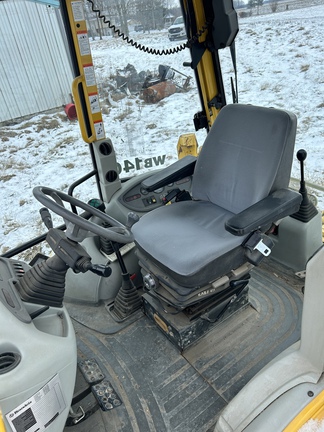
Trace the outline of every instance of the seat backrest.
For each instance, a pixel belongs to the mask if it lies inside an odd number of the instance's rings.
[[[288,187],[293,157],[297,123],[297,119],[295,115],[287,111],[250,105],[232,104],[224,107],[220,112],[208,134],[197,161],[193,177],[192,192],[193,199],[209,201],[231,212],[236,214],[267,196],[275,190]]]

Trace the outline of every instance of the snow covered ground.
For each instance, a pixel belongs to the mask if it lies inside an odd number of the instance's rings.
[[[323,52],[324,42],[323,29],[324,5],[291,11],[241,19],[237,43],[237,55],[239,102],[289,109],[298,116],[298,129],[296,149],[305,148],[308,153],[305,173],[308,181],[324,186],[324,159],[323,155],[324,133],[324,56]],[[38,210],[41,206],[32,195],[32,188],[37,185],[45,185],[66,191],[69,185],[92,169],[87,146],[82,140],[77,122],[68,121],[63,109],[53,113],[44,113],[27,120],[13,122],[0,128],[0,145],[1,163],[0,180],[2,205],[0,209],[1,226],[0,233],[0,254],[46,231],[40,220]],[[117,38],[108,37],[103,40],[90,41],[101,99],[106,135],[112,139],[119,163],[135,157],[167,155],[166,160],[168,164],[176,160],[176,147],[179,135],[183,133],[194,132],[192,117],[201,109],[193,78],[191,87],[187,92],[176,93],[155,105],[147,104],[137,95],[120,94],[118,100],[112,90],[117,69],[123,69],[129,64],[134,65],[137,71],[147,70],[157,73],[159,64],[164,64],[193,77],[192,71],[182,66],[184,61],[190,61],[187,50],[168,56],[152,56],[139,51]],[[174,47],[177,43],[168,41],[166,30],[148,34],[133,33],[133,37],[144,45],[159,49]],[[229,50],[220,53],[227,95],[227,102],[231,103],[230,81],[233,71]],[[97,194],[94,184],[90,181],[78,190],[78,196],[86,201]],[[200,131],[196,134],[199,145],[203,144],[205,131]],[[292,175],[299,178],[299,164],[294,163]],[[324,200],[319,196],[319,204],[324,210]],[[115,99],[111,105],[107,99]]]

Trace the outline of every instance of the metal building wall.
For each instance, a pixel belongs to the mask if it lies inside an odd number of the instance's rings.
[[[72,73],[60,27],[60,21],[57,10],[42,4],[38,4],[22,0],[5,0],[0,2],[0,122],[44,111],[71,103],[71,93]]]

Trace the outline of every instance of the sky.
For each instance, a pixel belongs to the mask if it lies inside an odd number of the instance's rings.
[[[192,119],[195,113],[201,110],[192,70],[183,66],[183,62],[190,60],[188,50],[169,56],[153,56],[139,51],[117,38],[107,37],[102,40],[90,41],[100,95],[106,134],[112,140],[119,162],[123,168],[128,167],[125,161],[135,164],[135,157],[147,158],[163,156],[165,165],[172,163],[177,157],[176,148],[179,136],[184,133],[195,132]],[[238,78],[239,102],[288,109],[298,116],[298,129],[296,141],[296,151],[304,147],[308,154],[305,170],[306,180],[324,186],[324,159],[323,155],[324,135],[323,119],[324,109],[324,93],[323,54],[324,40],[323,31],[324,5],[291,11],[239,19],[240,28],[236,43]],[[69,185],[92,169],[88,148],[81,138],[78,122],[69,120],[62,108],[52,113],[42,113],[0,128],[0,151],[2,163],[0,178],[1,209],[0,254],[46,231],[41,222],[38,211],[41,206],[33,197],[32,190],[34,186],[49,186],[66,192]],[[116,90],[115,75],[129,64],[133,64],[137,71],[147,71],[157,73],[159,64],[168,65],[184,74],[191,76],[191,86],[188,91],[175,93],[156,104],[146,104],[139,94],[127,94]],[[144,45],[159,49],[174,47],[179,43],[169,41],[166,30],[148,33],[133,33],[133,37]],[[231,104],[230,81],[233,71],[228,48],[220,53],[222,67],[227,95],[227,102]],[[98,195],[94,184],[91,180],[76,191],[79,198],[86,201]],[[196,133],[198,144],[203,145],[206,134],[203,129]],[[299,164],[295,160],[291,176],[299,178]],[[137,170],[121,171],[122,176],[144,172],[139,165]],[[311,191],[317,195],[319,208],[324,209],[324,201],[320,192]],[[58,217],[54,222],[63,223]]]

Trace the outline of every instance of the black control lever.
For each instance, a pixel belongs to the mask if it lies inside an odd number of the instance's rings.
[[[43,222],[47,228],[48,229],[49,229],[53,228],[53,224],[51,215],[49,211],[46,207],[44,207],[39,210],[41,217],[41,218]]]
[[[139,221],[139,216],[134,212],[129,212],[127,216],[127,221],[125,225],[129,230],[135,223]]]
[[[100,276],[104,277],[108,277],[111,275],[112,271],[112,269],[108,266],[106,266],[102,264],[91,264],[91,267],[89,267],[89,270],[94,273]]]
[[[301,176],[299,193],[302,195],[302,200],[299,211],[290,216],[293,218],[305,223],[310,221],[312,218],[318,214],[318,212],[314,204],[310,200],[308,196],[308,192],[306,186],[304,174],[304,163],[307,157],[307,152],[303,149],[299,149],[296,156],[300,163]]]
[[[178,195],[179,192],[180,194],[180,189],[178,188],[171,190],[166,196],[162,198],[162,201],[165,206],[167,204]]]
[[[84,248],[78,243],[70,240],[66,237],[65,233],[57,229],[50,229],[47,237],[47,241],[55,254],[65,265],[75,271],[84,273],[89,270],[94,273],[100,276],[107,277],[111,275],[112,271],[110,267],[102,264],[92,264],[91,258]]]

